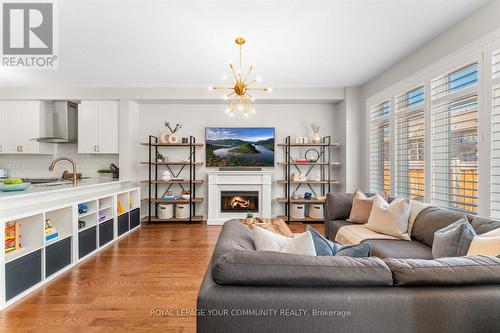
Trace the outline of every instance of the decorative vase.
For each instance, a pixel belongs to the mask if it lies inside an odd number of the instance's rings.
[[[247,217],[246,220],[247,224],[253,224],[254,218],[253,217],[251,218]]]
[[[170,143],[169,138],[172,134],[169,130],[165,131],[160,134],[160,143],[167,144],[165,143]]]
[[[173,144],[174,144],[178,143],[179,139],[178,138],[175,134],[176,133],[171,133],[169,137],[168,138],[168,143]]]
[[[313,144],[319,144],[321,142],[321,138],[318,133],[314,133],[314,134],[311,141],[312,141]]]

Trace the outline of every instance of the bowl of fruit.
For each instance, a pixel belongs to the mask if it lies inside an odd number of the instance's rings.
[[[23,180],[19,178],[16,178],[12,179],[7,179],[2,182],[4,183],[0,183],[0,191],[8,192],[11,191],[21,191],[26,189],[30,187],[31,183],[27,183],[23,182]]]

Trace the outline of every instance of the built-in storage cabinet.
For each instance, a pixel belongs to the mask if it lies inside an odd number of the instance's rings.
[[[119,101],[82,101],[79,106],[78,115],[78,152],[90,154],[118,154],[118,133],[119,111]]]
[[[42,250],[40,249],[7,263],[5,267],[5,293],[7,301],[19,294],[27,290],[38,283],[42,281]]]
[[[109,220],[99,224],[99,245],[100,247],[108,243],[113,240],[114,236],[113,220]]]
[[[45,276],[48,277],[64,268],[72,263],[72,237],[66,237],[51,244],[45,247]]]
[[[15,301],[46,281],[56,276],[109,244],[132,229],[140,225],[140,191],[137,187],[127,190],[101,197],[94,198],[52,209],[48,208],[42,212],[29,216],[21,217],[14,220],[0,220],[0,227],[4,228],[6,249],[0,255],[0,265],[5,265],[5,274],[0,280],[0,288],[3,288],[5,297],[0,297],[0,309]]]
[[[118,216],[118,236],[120,236],[130,230],[129,222],[129,213],[127,212]]]
[[[39,138],[48,135],[51,130],[52,118],[52,104],[47,102],[37,101],[0,101],[0,154],[51,154],[53,151],[53,145],[45,143],[39,143],[33,139]]]
[[[96,226],[94,226],[79,232],[78,237],[78,251],[80,259],[91,253],[97,249],[97,241]]]
[[[130,218],[129,216],[130,222],[129,220],[130,229],[134,229],[134,228],[139,226],[140,224],[140,209],[138,208],[135,209],[130,211]]]

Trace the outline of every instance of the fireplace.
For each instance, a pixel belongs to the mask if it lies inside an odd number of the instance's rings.
[[[221,191],[221,212],[259,212],[259,191]]]

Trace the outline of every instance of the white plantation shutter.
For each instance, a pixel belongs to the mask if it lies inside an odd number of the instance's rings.
[[[493,218],[500,218],[500,49],[498,49],[492,53],[492,80],[493,85],[492,89],[491,120],[491,154],[490,187],[490,216]]]
[[[433,80],[431,84],[431,91],[432,99],[434,100],[438,98],[444,97],[452,93],[459,91],[477,84],[478,74],[478,63],[474,62],[439,77]]]
[[[424,88],[421,86],[396,97],[395,141],[395,186],[396,196],[401,197],[409,197],[421,199],[425,196],[425,180],[424,147],[425,119],[424,114]]]
[[[387,101],[370,108],[369,113],[369,183],[369,191],[376,192],[384,190],[390,193],[390,132],[389,115],[390,111],[389,102]]]
[[[473,94],[437,106],[433,106],[431,116],[431,163],[432,167],[431,174],[432,203],[437,205],[471,213],[477,213],[478,181],[478,110],[477,95]]]

